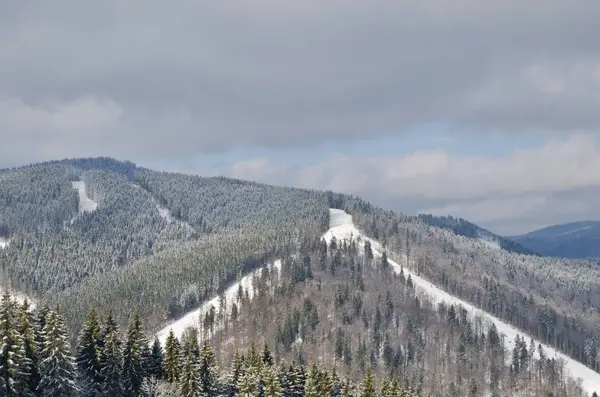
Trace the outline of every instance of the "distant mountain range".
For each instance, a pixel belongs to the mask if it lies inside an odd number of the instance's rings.
[[[518,236],[505,237],[531,250],[546,256],[573,258],[600,258],[600,221],[583,221],[551,226]]]

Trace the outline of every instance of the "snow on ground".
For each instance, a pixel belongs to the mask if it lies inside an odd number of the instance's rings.
[[[527,344],[532,337],[482,310],[477,308],[463,300],[457,298],[440,289],[431,283],[413,273],[408,269],[406,256],[403,255],[405,278],[410,275],[416,290],[421,296],[425,296],[433,304],[443,303],[448,306],[452,304],[456,306],[461,305],[474,317],[480,317],[490,323],[494,323],[500,334],[504,334],[504,342],[507,349],[511,352],[514,345],[514,341],[517,335],[526,336]],[[343,211],[336,209],[330,209],[330,228],[324,236],[328,244],[333,236],[339,241],[352,238],[356,239],[360,238],[363,240],[368,239],[371,243],[374,257],[382,257],[381,245],[376,241],[362,235],[352,222],[352,216]],[[564,360],[566,369],[572,377],[583,379],[582,388],[591,394],[595,391],[600,392],[600,374],[580,363],[559,352],[551,347],[542,343],[545,352],[546,356]],[[401,265],[388,259],[396,273],[400,273]],[[536,346],[542,342],[534,339]],[[537,356],[537,349],[535,355]]]
[[[17,301],[19,303],[23,303],[25,299],[29,302],[31,310],[32,309],[34,309],[36,305],[35,306],[35,301],[29,297],[25,294],[20,293],[13,291],[9,289],[12,299]],[[5,292],[7,290],[1,286],[0,287],[0,299]]]
[[[201,324],[206,313],[213,307],[215,308],[215,314],[219,315],[220,307],[220,297],[218,296],[204,303],[197,309],[187,314],[183,317],[168,325],[156,334],[163,347],[172,328],[176,337],[181,338],[185,330],[190,327],[201,329]],[[232,305],[237,299],[237,294],[240,284],[246,294],[246,290],[250,299],[253,298],[254,292],[252,287],[253,283],[253,277],[261,275],[263,268],[260,268],[241,278],[241,280],[233,284],[228,288],[224,292],[226,310],[229,311]],[[272,264],[268,265],[270,270],[276,269],[279,274],[281,269],[281,261],[277,260]],[[222,324],[217,322],[214,329],[218,329]]]
[[[9,245],[9,240],[8,240],[4,238],[0,237],[0,249],[4,248]]]
[[[169,223],[170,223],[173,221],[173,217],[172,217],[169,209],[162,206],[157,203],[155,203],[155,205],[159,213],[159,215]]]
[[[72,187],[78,190],[79,196],[79,214],[86,212],[92,212],[96,210],[98,204],[88,197],[85,186],[85,183],[82,181],[72,181]]]

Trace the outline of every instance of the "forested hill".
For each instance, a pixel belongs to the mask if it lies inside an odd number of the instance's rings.
[[[451,216],[435,216],[431,214],[419,214],[416,218],[429,225],[449,230],[458,235],[476,239],[480,239],[494,243],[504,250],[520,254],[540,256],[540,251],[537,251],[531,247],[524,244],[519,240],[503,237],[495,234],[475,224],[464,219]]]
[[[507,238],[518,243],[544,255],[571,258],[596,258],[600,259],[600,221],[583,221],[551,226],[522,235]]]
[[[481,234],[473,227],[453,229],[450,221],[440,224],[428,217],[412,217],[379,208],[357,197],[332,192],[280,187],[227,178],[209,178],[148,170],[131,163],[105,158],[57,161],[0,171],[0,256],[2,288],[7,287],[38,299],[37,306],[59,307],[71,332],[73,342],[91,308],[96,308],[106,315],[110,310],[117,324],[126,325],[138,312],[147,331],[155,331],[219,295],[237,279],[277,259],[306,258],[316,266],[339,265],[346,254],[344,246],[320,248],[321,237],[329,227],[329,208],[343,209],[351,214],[356,225],[364,235],[379,241],[392,259],[400,261],[405,257],[413,272],[451,294],[495,316],[597,371],[600,365],[600,268],[592,262],[526,255],[518,247],[512,249],[490,235]],[[272,304],[273,318],[285,319],[291,308]],[[317,309],[322,313],[331,313],[334,302],[325,297]],[[376,283],[365,283],[361,293],[373,294],[378,287]],[[416,327],[410,345],[430,331]],[[319,288],[331,289],[330,282],[324,275]],[[383,360],[382,351],[373,349],[373,360]],[[342,313],[339,318],[343,325],[350,318]],[[309,289],[302,287],[298,296],[303,298]],[[364,259],[352,253],[353,261]],[[281,348],[284,342],[271,341]]]
[[[164,316],[175,316],[196,304],[197,299],[218,291],[241,274],[296,246],[301,239],[317,236],[328,227],[328,209],[334,202],[349,209],[366,207],[364,202],[353,197],[325,192],[274,186],[220,177],[211,178],[154,171],[109,158],[91,158],[58,161],[0,170],[0,262],[4,271],[2,284],[51,302],[85,289],[86,299],[68,304],[67,319],[76,327],[92,302],[106,303],[116,295],[133,306],[122,305],[124,313],[144,305],[142,313],[155,315],[155,324],[164,321]],[[154,297],[140,302],[140,296],[149,293]],[[95,286],[116,287],[98,292]],[[189,291],[196,291],[194,299],[188,300]],[[81,309],[70,307],[76,303],[82,305]]]

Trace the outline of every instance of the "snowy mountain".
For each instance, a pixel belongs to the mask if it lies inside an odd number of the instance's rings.
[[[563,360],[561,389],[576,390],[567,380],[567,372],[583,379],[586,390],[595,387],[594,373],[600,369],[600,269],[594,262],[532,255],[533,251],[464,220],[449,217],[411,216],[383,209],[357,197],[331,192],[280,187],[227,178],[211,178],[143,169],[132,163],[102,158],[65,160],[1,171],[0,176],[0,233],[4,247],[0,251],[1,283],[32,294],[42,304],[61,307],[74,340],[91,308],[100,308],[104,316],[110,311],[120,326],[130,321],[134,312],[140,314],[146,330],[165,342],[171,328],[183,339],[189,326],[203,328],[203,337],[230,347],[264,338],[288,359],[305,360],[304,355],[325,360],[333,353],[337,332],[345,334],[349,361],[392,364],[383,342],[389,337],[391,348],[402,357],[418,345],[423,354],[433,354],[434,330],[448,326],[439,304],[469,315],[456,324],[448,319],[457,332],[448,334],[449,359],[458,354],[462,337],[477,327],[484,334],[491,324],[505,336],[499,376],[507,383],[514,363],[506,362],[523,340],[516,333],[542,347],[543,352]],[[407,370],[417,380],[425,364],[412,360]],[[379,326],[375,308],[391,311],[384,329]],[[493,388],[489,381],[472,371],[475,381]],[[239,320],[234,328],[230,319],[234,304]],[[484,344],[469,353],[483,359]],[[364,371],[364,365],[348,364],[347,371]],[[384,290],[390,293],[390,309],[384,309]],[[363,300],[374,310],[367,311],[358,301]],[[525,388],[521,379],[510,387]],[[532,360],[540,355],[531,348]],[[539,365],[559,365],[560,360]],[[382,262],[389,271],[378,270]]]
[[[583,221],[551,226],[518,236],[506,237],[530,249],[547,256],[551,256],[573,258],[600,258],[600,221]]]

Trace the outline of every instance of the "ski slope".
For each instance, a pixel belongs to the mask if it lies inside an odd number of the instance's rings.
[[[495,323],[499,333],[504,335],[503,339],[506,347],[509,351],[513,349],[514,341],[517,335],[526,336],[526,341],[530,340],[531,336],[523,332],[467,302],[457,298],[440,289],[428,281],[418,276],[409,270],[407,257],[403,255],[405,277],[410,275],[415,289],[419,295],[425,297],[433,304],[443,303],[447,305],[463,306],[473,317],[480,317],[490,324]],[[337,241],[355,239],[370,240],[374,257],[381,257],[382,251],[381,246],[377,241],[363,236],[354,224],[351,215],[341,210],[335,209],[330,209],[330,228],[324,237],[329,244],[333,236]],[[583,389],[591,395],[595,391],[600,392],[600,374],[582,364],[534,338],[535,344],[541,344],[548,358],[564,359],[566,373],[576,379],[581,377]],[[398,275],[403,267],[392,260],[388,258],[388,261]],[[535,356],[539,355],[536,349]]]
[[[180,319],[170,324],[157,333],[156,336],[164,347],[171,328],[177,338],[181,338],[187,328],[191,327],[201,329],[202,322],[206,313],[210,311],[211,307],[215,307],[215,314],[219,315],[220,309],[220,297],[218,296],[204,303],[197,309],[187,314]],[[241,278],[241,280],[233,284],[225,290],[224,294],[226,311],[229,311],[232,305],[237,299],[237,294],[240,284],[245,292],[247,291],[250,299],[253,298],[254,292],[252,287],[254,276],[260,276],[264,267],[256,270]],[[268,265],[270,270],[277,270],[279,275],[281,268],[281,261],[277,260],[272,264]],[[217,322],[214,327],[215,331],[221,328],[223,323]]]
[[[92,212],[96,210],[98,205],[97,203],[88,197],[86,190],[85,183],[82,181],[72,181],[72,187],[78,191],[79,197],[79,214],[86,212]]]

